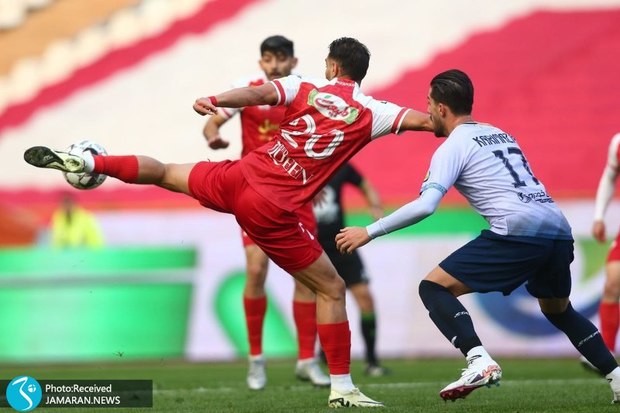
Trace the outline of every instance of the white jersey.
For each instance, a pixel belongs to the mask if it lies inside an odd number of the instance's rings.
[[[452,185],[468,200],[472,207],[488,221],[491,231],[501,235],[525,236],[555,239],[572,239],[571,229],[567,221],[548,193],[540,180],[536,178],[517,142],[512,136],[491,125],[471,122],[457,126],[442,145],[437,149],[432,158],[430,168],[423,184],[421,192],[433,187],[445,194]]]

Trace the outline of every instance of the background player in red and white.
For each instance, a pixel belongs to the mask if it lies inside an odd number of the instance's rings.
[[[620,297],[620,232],[612,244],[607,259],[606,268],[606,279],[599,310],[601,333],[604,341],[609,350],[614,353],[620,321],[619,303]],[[609,148],[607,162],[600,180],[596,196],[594,220],[592,229],[592,233],[595,239],[600,242],[606,242],[606,228],[604,218],[605,213],[614,194],[615,186],[620,170],[620,134],[616,134],[612,139]]]
[[[350,351],[351,339],[345,304],[345,285],[314,236],[304,226],[296,211],[311,201],[339,167],[375,138],[408,130],[433,130],[429,115],[364,95],[359,85],[368,70],[370,54],[365,46],[353,38],[339,38],[330,44],[326,64],[325,80],[313,80],[290,76],[272,81],[261,86],[233,89],[218,95],[195,100],[194,110],[203,115],[214,115],[218,107],[242,107],[260,105],[284,105],[288,107],[276,138],[237,161],[201,162],[190,164],[166,164],[146,156],[95,156],[87,152],[78,156],[39,146],[30,148],[24,154],[24,159],[34,166],[72,172],[82,171],[106,174],[128,183],[151,184],[194,197],[205,207],[233,214],[240,225],[260,248],[278,265],[317,294],[317,330],[330,372],[331,390],[328,400],[329,407],[378,407],[384,405],[367,397],[354,386],[350,373]]]
[[[250,352],[247,382],[249,388],[255,390],[264,388],[267,381],[262,346],[262,333],[267,304],[265,289],[269,258],[251,239],[245,232],[241,230],[246,259],[246,280],[243,297]],[[233,117],[238,114],[241,121],[242,157],[264,144],[273,140],[284,116],[287,107],[262,105],[242,108],[219,108],[218,113],[210,117],[204,128],[203,133],[211,149],[219,149],[228,147],[229,143],[220,136],[220,127]],[[293,301],[293,315],[298,335],[298,359],[295,372],[298,378],[309,381],[316,386],[329,386],[330,380],[321,370],[315,358],[316,333],[316,299],[314,293],[296,280]],[[282,35],[275,35],[267,38],[261,43],[259,65],[263,73],[234,83],[234,87],[256,87],[276,79],[290,75],[297,63],[297,59],[294,55],[294,43]],[[315,232],[316,225],[311,204],[300,209],[299,214],[308,229]]]

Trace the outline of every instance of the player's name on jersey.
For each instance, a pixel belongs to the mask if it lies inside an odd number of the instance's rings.
[[[472,138],[480,147],[485,146],[506,143],[514,143],[517,141],[513,137],[505,133],[500,133],[498,134],[494,134],[477,136]]]
[[[272,159],[275,164],[281,166],[293,179],[301,180],[304,185],[306,184],[309,178],[307,171],[296,161],[288,156],[289,152],[281,142],[275,141],[274,145],[268,152],[268,154]]]

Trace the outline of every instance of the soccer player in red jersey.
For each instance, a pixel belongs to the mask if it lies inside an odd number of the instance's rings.
[[[606,264],[606,279],[599,309],[600,331],[604,341],[609,350],[614,354],[616,345],[616,339],[620,325],[620,313],[619,309],[620,291],[620,234],[619,232],[609,251]],[[604,217],[614,193],[617,179],[620,172],[620,132],[611,139],[607,155],[607,161],[600,180],[596,195],[594,221],[592,228],[593,237],[599,242],[606,242],[606,227]],[[594,368],[583,356],[581,360],[585,367]]]
[[[262,346],[262,333],[267,304],[265,289],[269,258],[244,231],[241,231],[246,258],[246,280],[243,297],[250,352],[247,380],[248,387],[253,390],[263,389],[267,381]],[[211,149],[227,148],[230,144],[220,136],[220,127],[233,117],[238,114],[241,121],[242,157],[266,143],[274,140],[286,110],[285,106],[260,105],[241,108],[219,108],[218,113],[210,117],[204,128],[203,133]],[[298,334],[298,359],[295,371],[297,378],[310,381],[315,386],[329,386],[331,380],[321,370],[315,357],[316,331],[316,299],[314,293],[300,282],[296,280],[293,301],[293,316]],[[297,59],[294,55],[294,45],[292,41],[281,35],[267,37],[260,45],[261,58],[258,63],[263,73],[234,83],[234,87],[257,87],[276,79],[290,75],[297,63]],[[309,230],[316,232],[316,225],[311,202],[297,212]]]
[[[93,156],[90,152],[77,155],[52,150],[41,146],[29,148],[24,155],[25,160],[34,166],[70,172],[82,171],[105,174],[129,183],[150,184],[183,193],[196,199],[204,206],[215,210],[234,214],[237,221],[250,238],[277,264],[317,294],[317,332],[326,356],[331,380],[331,391],[327,402],[330,407],[378,407],[384,405],[367,397],[354,386],[350,374],[350,350],[351,338],[345,305],[345,284],[324,252],[315,236],[305,226],[296,212],[313,199],[338,168],[374,139],[384,135],[411,130],[433,131],[429,115],[364,95],[360,90],[360,84],[367,72],[370,56],[368,49],[356,39],[344,37],[334,40],[330,45],[326,62],[325,80],[302,79],[292,75],[254,87],[238,88],[213,96],[197,99],[193,109],[201,115],[214,115],[219,107],[243,107],[261,105],[288,106],[275,139],[236,161],[202,162],[191,164],[166,164],[147,156]]]

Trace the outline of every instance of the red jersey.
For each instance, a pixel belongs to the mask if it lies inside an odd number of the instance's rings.
[[[220,108],[220,115],[227,119],[240,112],[242,144],[242,150],[241,157],[245,156],[253,150],[273,140],[278,130],[285,113],[287,107],[277,106],[261,105],[263,106],[252,106],[241,108]],[[266,78],[257,78],[249,81],[243,81],[236,83],[234,87],[261,86],[266,82]]]
[[[398,133],[403,118],[408,110],[394,104],[363,95],[354,81],[346,79],[309,80],[293,75],[272,81],[279,95],[278,106],[287,106],[284,118],[273,142],[265,145],[250,153],[240,161],[244,176],[253,189],[279,207],[288,211],[294,211],[312,199],[342,164],[346,162],[373,139],[391,133]]]

